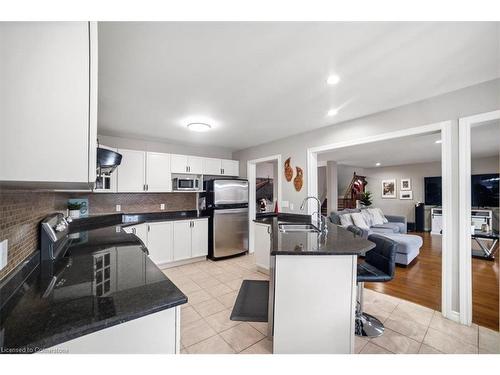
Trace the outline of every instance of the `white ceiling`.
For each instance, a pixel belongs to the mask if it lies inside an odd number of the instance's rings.
[[[236,150],[333,124],[402,105],[499,77],[499,23],[443,23],[421,22],[416,23],[320,22],[233,22],[99,22],[99,132],[103,134],[227,147]],[[185,129],[185,121],[209,117],[214,128],[209,133],[194,133]],[[336,72],[342,80],[335,86],[327,86],[326,77]],[[327,117],[325,113],[332,108],[341,108],[337,117]]]
[[[387,166],[404,165],[437,161],[441,161],[441,145],[434,142],[441,139],[439,131],[438,133],[407,137],[396,139],[343,148],[330,152],[323,153],[318,156],[318,162],[324,162],[330,160],[336,161],[341,164],[364,168],[369,168],[376,167],[375,163],[380,162],[382,166]],[[471,153],[473,158],[478,158],[494,156],[499,156],[500,150],[500,121],[495,121],[472,128],[471,133]]]

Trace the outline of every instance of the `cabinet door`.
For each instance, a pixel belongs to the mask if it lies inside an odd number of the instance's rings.
[[[141,192],[145,191],[145,152],[142,151],[119,149],[118,151],[122,156],[121,164],[116,169],[115,173],[117,173],[117,192]]]
[[[1,64],[0,75],[0,180],[7,181],[34,182],[59,183],[58,187],[89,189],[89,151],[95,153],[95,137],[89,146],[89,134],[93,136],[96,132],[96,123],[91,119],[89,129],[89,112],[93,113],[94,109],[89,109],[89,103],[95,103],[90,99],[89,84],[89,72],[93,72],[93,66],[89,66],[89,61],[95,61],[89,57],[89,49],[94,50],[94,46],[89,45],[89,22],[1,22],[0,27]],[[93,164],[90,173],[91,183],[95,177],[95,156],[92,155]]]
[[[221,167],[223,171],[223,175],[232,176],[239,176],[239,161],[222,159],[221,163]]]
[[[206,175],[221,175],[221,161],[220,159],[208,158],[204,158],[203,161],[203,174]]]
[[[170,169],[170,154],[148,152],[146,158],[146,190],[149,192],[170,192],[172,189],[172,185]]]
[[[188,160],[189,173],[196,174],[202,174],[203,172],[203,158],[200,157],[190,156],[189,155]]]
[[[181,260],[191,258],[191,226],[192,221],[175,221],[173,224],[174,232],[173,236],[174,240],[173,242],[174,256],[174,261]]]
[[[201,219],[197,220],[194,220],[191,233],[192,245],[191,247],[192,251],[192,257],[207,256],[208,254],[208,219]]]
[[[271,244],[270,225],[255,223],[254,224],[255,245],[254,243],[256,265],[268,270],[269,270],[270,266],[270,250]]]
[[[148,234],[148,243],[149,257],[157,264],[161,264],[169,262],[173,260],[173,227],[172,222],[160,222],[158,223],[153,223],[147,224],[149,229]]]
[[[146,247],[148,246],[148,229],[147,224],[143,223],[143,224],[136,225],[133,229],[134,229],[133,233],[141,240]]]
[[[186,155],[182,155],[172,154],[171,157],[171,173],[188,173],[188,158]]]

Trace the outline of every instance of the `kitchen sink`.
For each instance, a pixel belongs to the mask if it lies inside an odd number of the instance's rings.
[[[320,231],[314,225],[310,224],[278,224],[280,232],[313,232],[317,233]]]

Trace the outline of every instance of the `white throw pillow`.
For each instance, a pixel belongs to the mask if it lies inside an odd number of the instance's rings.
[[[383,212],[380,208],[375,208],[375,210],[377,210],[380,214],[383,220],[384,225],[386,223],[388,223],[388,219],[385,216]]]
[[[354,225],[362,229],[366,229],[369,230],[369,227],[364,218],[362,213],[358,212],[360,213],[352,213],[351,215]]]
[[[384,219],[380,213],[378,209],[372,208],[367,209],[367,211],[371,214],[372,218],[372,225],[380,225],[384,224]]]
[[[371,227],[373,224],[373,218],[371,214],[368,209],[362,209],[361,212],[366,223],[368,227]]]
[[[349,225],[353,225],[353,222],[350,214],[341,214],[343,215],[339,215],[340,222],[343,227],[348,227]]]

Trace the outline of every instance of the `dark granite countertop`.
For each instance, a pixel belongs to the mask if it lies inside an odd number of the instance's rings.
[[[279,222],[287,222],[294,223],[292,222],[303,223],[311,223],[311,215],[307,215],[290,213],[257,213],[254,222],[259,223],[265,224],[272,225],[274,218],[277,218]]]
[[[375,247],[374,243],[362,238],[343,228],[333,224],[327,220],[328,230],[327,234],[303,232],[279,232],[278,224],[283,221],[278,218],[272,218],[272,236],[271,255],[360,255]]]
[[[52,265],[38,264],[33,266],[33,270],[7,302],[0,311],[0,352],[18,348],[23,352],[32,352],[45,348],[109,327],[156,312],[186,303],[187,298],[163,273],[148,257],[142,244],[136,236],[124,233],[118,225],[98,229],[78,232],[70,235],[71,241],[66,255]],[[48,288],[49,282],[53,277],[57,277],[53,289]],[[2,298],[6,297],[2,289]]]

